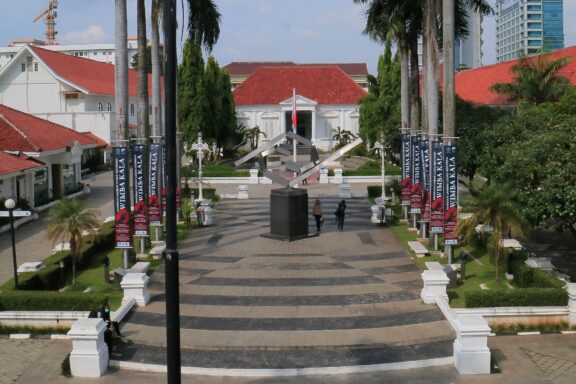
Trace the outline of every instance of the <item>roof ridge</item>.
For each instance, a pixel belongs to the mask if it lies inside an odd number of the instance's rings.
[[[18,128],[0,111],[0,118],[4,121],[13,129],[27,142],[37,151],[39,151],[40,147],[33,142],[25,133]],[[11,108],[4,105],[3,106],[13,111],[19,113],[23,113],[21,112]]]

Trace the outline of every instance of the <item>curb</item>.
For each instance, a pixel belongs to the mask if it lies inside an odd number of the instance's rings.
[[[31,339],[40,339],[63,340],[68,340],[71,338],[66,334],[10,334],[6,335],[0,335],[0,339],[24,340]]]
[[[375,372],[392,371],[448,365],[452,365],[454,361],[453,357],[446,357],[435,359],[366,365],[331,367],[301,368],[271,369],[237,369],[215,368],[191,367],[181,367],[181,373],[185,375],[236,377],[290,377],[316,375],[330,375]],[[146,372],[163,373],[167,373],[167,367],[164,365],[150,364],[129,362],[114,360],[109,360],[109,366],[125,370]]]

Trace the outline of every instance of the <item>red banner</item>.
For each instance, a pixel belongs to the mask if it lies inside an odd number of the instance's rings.
[[[112,152],[113,168],[113,182],[115,210],[115,248],[131,248],[132,240],[131,228],[129,188],[129,161],[128,148],[124,147],[114,147]]]
[[[457,166],[457,150],[455,146],[446,146],[444,149],[446,180],[446,186],[444,204],[444,245],[454,245],[458,244],[458,236],[456,232],[458,217],[458,187],[457,183],[458,179]]]

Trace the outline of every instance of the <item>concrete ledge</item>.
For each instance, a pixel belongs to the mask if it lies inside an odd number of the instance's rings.
[[[333,375],[387,371],[403,370],[438,366],[453,365],[453,357],[446,357],[434,359],[381,364],[350,366],[289,369],[231,369],[215,368],[193,367],[182,367],[181,371],[183,375],[215,376],[232,377],[291,377],[317,375]],[[166,373],[168,368],[164,365],[149,364],[110,360],[110,366],[125,370],[160,373]]]

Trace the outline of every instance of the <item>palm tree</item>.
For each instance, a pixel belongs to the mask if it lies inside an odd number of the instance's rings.
[[[488,226],[492,227],[492,238],[494,250],[494,259],[496,271],[496,279],[498,282],[498,266],[502,249],[502,241],[513,229],[515,233],[523,233],[524,221],[520,215],[520,209],[512,199],[509,192],[511,190],[505,185],[489,184],[485,184],[482,188],[476,195],[471,203],[463,207],[463,211],[471,216],[458,222],[457,233],[463,237],[464,243],[469,241],[478,234],[476,229],[479,224],[483,224],[483,229],[480,235],[484,235],[484,231]]]
[[[497,83],[492,86],[493,91],[506,95],[510,101],[524,101],[528,103],[536,105],[544,102],[557,101],[572,87],[568,79],[559,75],[559,71],[569,62],[570,58],[566,57],[560,58],[556,60],[548,59],[543,55],[539,55],[535,58],[521,57],[517,64],[512,67],[512,72],[517,76],[512,83]]]
[[[159,25],[163,2],[162,0],[153,0],[151,6],[151,52],[152,74],[152,103],[154,136],[161,136],[163,135],[161,111],[161,89],[160,85],[161,69],[160,46],[160,40]]]
[[[338,141],[338,146],[341,147],[353,141],[356,137],[351,131],[343,129],[339,126],[331,131],[334,133],[331,140]]]
[[[128,107],[128,68],[127,45],[127,17],[126,0],[116,0],[115,19],[115,91],[116,119],[117,135],[116,140],[129,139],[127,105]]]
[[[220,14],[213,0],[188,0],[189,11],[188,18],[188,30],[190,39],[196,44],[204,47],[210,52],[216,43],[219,37],[220,30],[219,26],[220,20]]]
[[[48,217],[49,223],[46,229],[46,237],[54,243],[68,241],[70,245],[70,250],[72,261],[72,286],[76,285],[76,261],[81,252],[84,239],[82,234],[85,230],[93,239],[101,225],[97,218],[98,212],[92,209],[86,209],[86,203],[82,201],[74,199],[64,199],[50,209]]]
[[[250,146],[252,150],[256,149],[258,147],[259,139],[260,135],[261,135],[265,138],[267,137],[266,133],[262,131],[259,127],[260,126],[256,126],[246,131],[246,135],[250,143]]]
[[[137,28],[138,50],[138,75],[137,79],[138,105],[138,114],[140,137],[146,139],[150,137],[149,112],[148,79],[146,53],[147,40],[146,33],[146,23],[145,0],[137,0]]]

